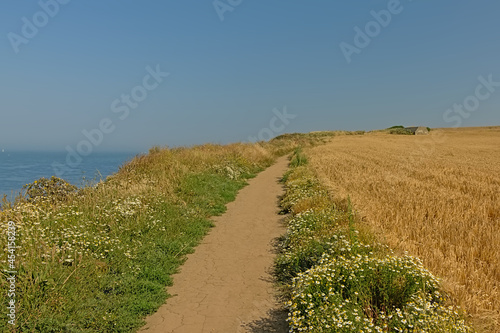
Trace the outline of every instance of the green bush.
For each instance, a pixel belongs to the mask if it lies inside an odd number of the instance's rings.
[[[469,332],[470,330],[459,316],[451,309],[444,306],[444,300],[439,291],[438,281],[427,271],[417,259],[408,256],[402,257],[387,256],[382,258],[358,255],[349,259],[339,256],[325,255],[317,266],[299,275],[293,282],[291,299],[288,303],[291,332],[307,331],[322,332]]]
[[[390,134],[401,135],[412,135],[414,134],[410,131],[404,128],[393,128],[395,129],[390,129],[388,133]]]
[[[44,201],[48,201],[52,203],[60,202],[65,200],[72,194],[76,193],[77,187],[69,183],[64,180],[54,176],[49,179],[45,178],[41,178],[36,180],[32,183],[24,185],[23,189],[27,190],[25,194],[27,201],[34,203]]]
[[[275,263],[275,271],[279,282],[289,283],[298,275],[317,265],[325,254],[335,257],[335,256],[350,257],[356,254],[367,254],[372,251],[372,247],[361,243],[357,241],[351,242],[345,232],[338,230],[332,235],[325,234],[318,232],[314,233],[310,233],[303,232],[298,235],[287,235],[283,241],[283,249]],[[295,240],[301,244],[296,246],[288,239],[301,237],[300,240]],[[335,231],[332,227],[330,231]]]

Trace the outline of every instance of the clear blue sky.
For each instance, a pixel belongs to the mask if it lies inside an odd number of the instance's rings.
[[[109,133],[94,136],[94,150],[144,151],[154,145],[188,145],[209,142],[223,143],[247,140],[258,133],[305,132],[319,130],[366,130],[384,128],[396,124],[438,127],[500,125],[500,87],[482,87],[480,104],[465,116],[455,111],[442,118],[447,109],[475,94],[479,76],[500,83],[499,2],[482,0],[402,1],[345,1],[317,0],[313,1],[281,0],[274,1],[222,0],[218,2],[219,14],[211,1],[66,0],[18,1],[9,0],[0,4],[0,149],[64,151],[67,146],[76,147],[85,137],[81,131],[96,129],[104,118],[112,122],[104,124]],[[365,30],[368,23],[372,37],[368,46],[358,42],[357,53],[351,54],[349,64],[340,46],[342,42],[355,47],[355,27]],[[147,65],[154,71],[157,65],[170,76],[159,78],[159,84],[148,74]],[[296,118],[270,124],[278,110],[283,112],[284,108]],[[140,101],[130,108],[120,98],[134,90]],[[377,24],[371,11],[383,11],[391,13],[390,23],[384,15]],[[145,90],[143,82],[144,77],[151,91]]]

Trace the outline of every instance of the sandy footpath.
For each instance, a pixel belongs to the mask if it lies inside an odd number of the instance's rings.
[[[278,180],[287,169],[287,158],[280,158],[277,163],[262,172],[240,191],[235,201],[227,205],[227,212],[221,216],[214,218],[215,226],[191,255],[173,278],[174,284],[167,290],[173,296],[154,314],[146,319],[147,324],[139,331],[148,333],[157,332],[194,333],[205,332],[230,333],[237,332],[287,332],[286,314],[279,310],[280,306],[275,296],[271,273],[274,257],[273,241],[285,231],[281,223],[282,216],[278,215],[278,196],[284,192]]]

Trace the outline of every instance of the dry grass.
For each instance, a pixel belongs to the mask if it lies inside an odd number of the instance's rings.
[[[354,205],[371,229],[394,249],[407,252],[422,259],[426,267],[443,279],[444,288],[471,316],[478,331],[499,332],[500,325],[500,127],[485,128],[449,129],[433,130],[429,136],[397,136],[378,133],[362,136],[339,136],[326,145],[312,148],[308,153],[312,167],[317,171],[318,175],[339,199],[350,196]]]

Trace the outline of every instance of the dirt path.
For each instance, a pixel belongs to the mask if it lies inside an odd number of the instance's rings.
[[[167,290],[173,296],[153,315],[146,319],[147,325],[140,331],[150,333],[164,332],[187,333],[213,332],[220,333],[247,332],[287,332],[286,314],[282,312],[276,298],[270,271],[274,260],[273,240],[285,232],[280,222],[281,218],[278,214],[277,197],[284,191],[278,181],[287,168],[287,158],[280,158],[278,162],[249,181],[249,185],[240,191],[235,201],[227,205],[227,211],[224,215],[214,218],[215,226],[181,268],[180,273],[175,275],[173,286]]]

